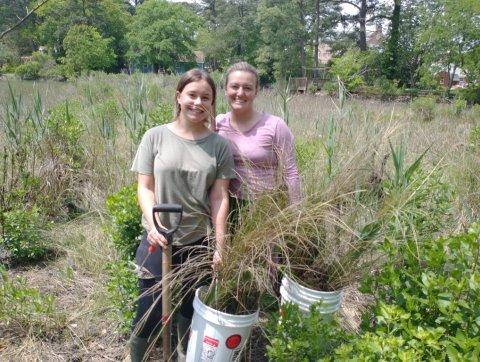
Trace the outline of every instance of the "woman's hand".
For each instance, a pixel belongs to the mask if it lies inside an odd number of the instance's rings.
[[[159,246],[164,249],[166,249],[168,245],[168,242],[164,235],[158,232],[156,228],[152,227],[148,233],[147,238],[147,239],[150,244],[151,245],[156,247]]]
[[[219,250],[215,250],[214,254],[213,255],[213,262],[212,267],[215,271],[216,270],[221,266],[222,262],[222,258],[221,254]]]

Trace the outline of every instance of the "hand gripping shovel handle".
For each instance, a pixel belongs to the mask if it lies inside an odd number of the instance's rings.
[[[169,361],[171,357],[171,296],[170,281],[172,250],[172,239],[173,233],[177,230],[182,218],[183,210],[182,206],[177,204],[161,204],[153,206],[153,219],[155,227],[160,234],[164,235],[167,240],[168,245],[166,249],[163,250],[162,265],[162,313],[163,335],[162,341],[163,347],[163,353],[164,361]],[[158,213],[175,213],[176,217],[170,228],[171,229],[164,229],[159,225],[156,217]],[[153,247],[153,251],[155,251],[155,247]]]

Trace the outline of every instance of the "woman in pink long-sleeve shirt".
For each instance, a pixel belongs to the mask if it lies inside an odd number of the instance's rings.
[[[279,117],[255,110],[254,103],[259,87],[259,82],[257,70],[245,61],[232,65],[228,70],[225,78],[225,94],[231,110],[227,113],[218,115],[216,119],[216,125],[218,133],[229,140],[234,158],[236,177],[230,184],[230,193],[239,200],[247,200],[253,198],[261,192],[274,189],[283,184],[287,186],[290,203],[299,201],[301,197],[300,182],[295,159],[293,135],[284,121]]]

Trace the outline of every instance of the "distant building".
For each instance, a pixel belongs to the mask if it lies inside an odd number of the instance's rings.
[[[461,68],[457,68],[454,73],[452,78],[451,72],[445,71],[441,71],[436,74],[440,85],[446,88],[448,88],[450,84],[451,79],[451,88],[454,89],[461,88],[465,88],[468,84],[467,78],[465,74]]]
[[[203,51],[198,50],[193,52],[195,57],[195,59],[187,59],[187,57],[181,57],[177,63],[176,61],[175,68],[175,73],[178,74],[183,74],[189,69],[196,67],[202,69],[206,68],[205,67],[205,55]]]
[[[318,49],[318,60],[320,64],[326,65],[332,58],[332,49],[329,44],[324,43],[320,43]]]

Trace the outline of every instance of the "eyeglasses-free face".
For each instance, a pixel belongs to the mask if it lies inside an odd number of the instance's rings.
[[[180,117],[188,121],[195,123],[199,123],[206,122],[213,113],[213,92],[209,84],[204,80],[188,83],[181,92],[177,92],[176,97],[177,97],[177,101],[180,107]]]

